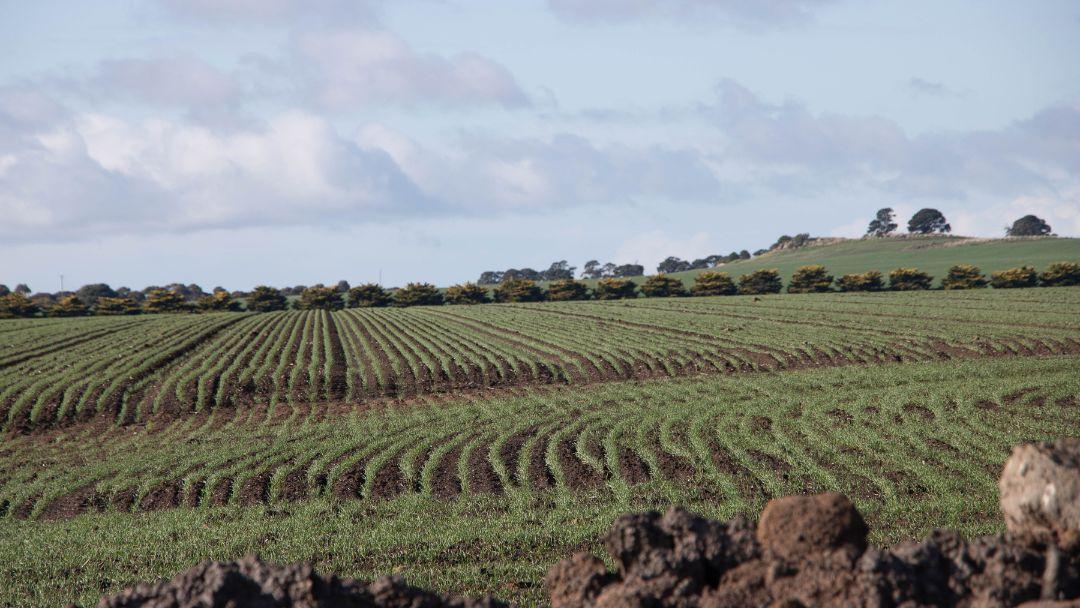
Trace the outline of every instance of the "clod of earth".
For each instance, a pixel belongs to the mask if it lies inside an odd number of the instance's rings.
[[[966,540],[953,532],[937,530],[921,542],[907,542],[890,549],[867,547],[865,523],[855,507],[843,496],[832,494],[778,498],[767,504],[756,528],[743,518],[723,523],[702,518],[680,509],[619,517],[603,542],[617,569],[610,573],[600,559],[582,552],[553,566],[545,582],[554,608],[786,606],[1020,606],[1080,606],[1080,544],[1077,540],[1080,475],[1080,440],[1068,439],[1018,447],[1006,465],[1001,481],[1003,511],[1008,521],[1008,533]]]
[[[141,584],[111,597],[102,597],[97,608],[210,608],[215,607],[246,608],[392,608],[418,607],[431,608],[504,608],[505,604],[491,598],[471,599],[439,595],[407,585],[400,577],[382,577],[368,586],[349,579],[319,576],[307,563],[279,566],[264,563],[256,557],[250,556],[236,562],[204,562],[178,575],[171,580],[154,584]]]

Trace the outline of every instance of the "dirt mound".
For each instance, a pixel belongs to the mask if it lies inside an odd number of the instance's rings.
[[[494,608],[506,605],[490,598],[472,599],[442,596],[407,585],[400,577],[383,577],[368,585],[333,576],[321,577],[307,564],[280,566],[267,564],[252,555],[237,562],[204,562],[178,575],[171,580],[154,584],[142,584],[110,597],[102,597],[97,608],[210,608],[214,607],[253,608],[301,607],[308,608],[404,608],[408,607],[439,608]]]
[[[756,527],[743,518],[722,524],[678,509],[619,517],[603,542],[617,569],[610,573],[601,560],[584,552],[553,566],[545,581],[554,608],[785,606],[1020,606],[1080,606],[1080,520],[1076,518],[1080,480],[1080,439],[1067,439],[1056,442],[1021,446],[1013,452],[1001,480],[1002,506],[1008,522],[1008,533],[966,540],[954,532],[936,531],[920,542],[907,542],[887,550],[866,546],[867,527],[855,507],[838,493],[778,498],[767,504]]]
[[[670,606],[734,607],[739,606],[1015,606],[1031,600],[1080,598],[1080,553],[1061,551],[1055,567],[1048,558],[1048,546],[1034,537],[1012,533],[967,540],[952,532],[937,531],[921,542],[909,542],[887,550],[866,547],[866,528],[857,512],[842,495],[788,497],[769,503],[757,529],[743,518],[723,523],[702,518],[675,507],[662,515],[657,512],[620,517],[603,542],[618,570],[609,573],[601,560],[584,552],[553,566],[545,582],[555,608]],[[1057,569],[1052,582],[1047,575],[1048,564]]]

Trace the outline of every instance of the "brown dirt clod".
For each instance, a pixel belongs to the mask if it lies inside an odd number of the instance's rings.
[[[227,606],[234,608],[320,607],[325,608],[391,608],[414,606],[428,608],[493,608],[506,606],[501,602],[489,597],[478,599],[443,596],[407,585],[401,577],[383,577],[368,585],[334,576],[323,577],[314,572],[311,566],[303,563],[283,566],[264,563],[258,557],[250,556],[235,562],[203,562],[168,581],[151,584],[141,584],[110,597],[102,597],[97,608],[174,608],[204,606]]]

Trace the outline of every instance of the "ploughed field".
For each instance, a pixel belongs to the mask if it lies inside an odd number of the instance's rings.
[[[0,396],[7,430],[0,444],[0,605],[86,604],[135,581],[173,575],[204,559],[230,560],[254,552],[274,562],[311,561],[319,571],[367,579],[392,572],[439,591],[497,596],[531,605],[544,600],[540,582],[550,565],[580,549],[592,550],[618,514],[678,504],[715,519],[757,513],[771,496],[833,490],[847,494],[866,516],[878,544],[922,536],[936,526],[978,535],[999,530],[996,480],[1013,444],[1076,434],[1080,424],[1080,288],[1028,290],[707,298],[388,310],[21,321],[0,323]]]
[[[265,405],[271,418],[290,417],[297,407],[326,403],[367,404],[385,399],[529,385],[586,384],[599,381],[961,358],[1080,353],[1080,292],[1073,287],[1028,290],[740,297],[413,308],[269,313],[0,321],[0,426],[18,433],[90,419],[109,419],[123,424]]]

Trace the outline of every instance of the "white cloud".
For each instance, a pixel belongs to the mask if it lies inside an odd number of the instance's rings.
[[[158,0],[162,7],[172,14],[184,18],[215,23],[270,24],[306,22],[337,23],[374,20],[377,11],[384,2],[377,0]]]
[[[293,69],[305,86],[308,97],[320,107],[332,110],[347,110],[359,105],[387,102],[409,104],[432,102],[453,105],[489,103],[510,107],[528,105],[528,99],[510,73],[501,65],[474,53],[462,53],[449,58],[417,52],[399,37],[386,31],[355,28],[324,31],[308,31],[296,35],[294,43],[297,66]]]
[[[718,20],[742,27],[755,28],[770,27],[808,21],[822,7],[830,4],[834,0],[766,0],[758,1],[736,0],[548,0],[548,6],[558,17],[568,20],[590,22],[620,22],[661,19],[693,23],[703,21]]]
[[[86,83],[94,95],[117,97],[129,97],[144,104],[167,106],[217,106],[237,103],[242,95],[241,87],[234,77],[193,56],[178,56],[152,59],[131,59],[102,61],[98,66],[96,74]]]

